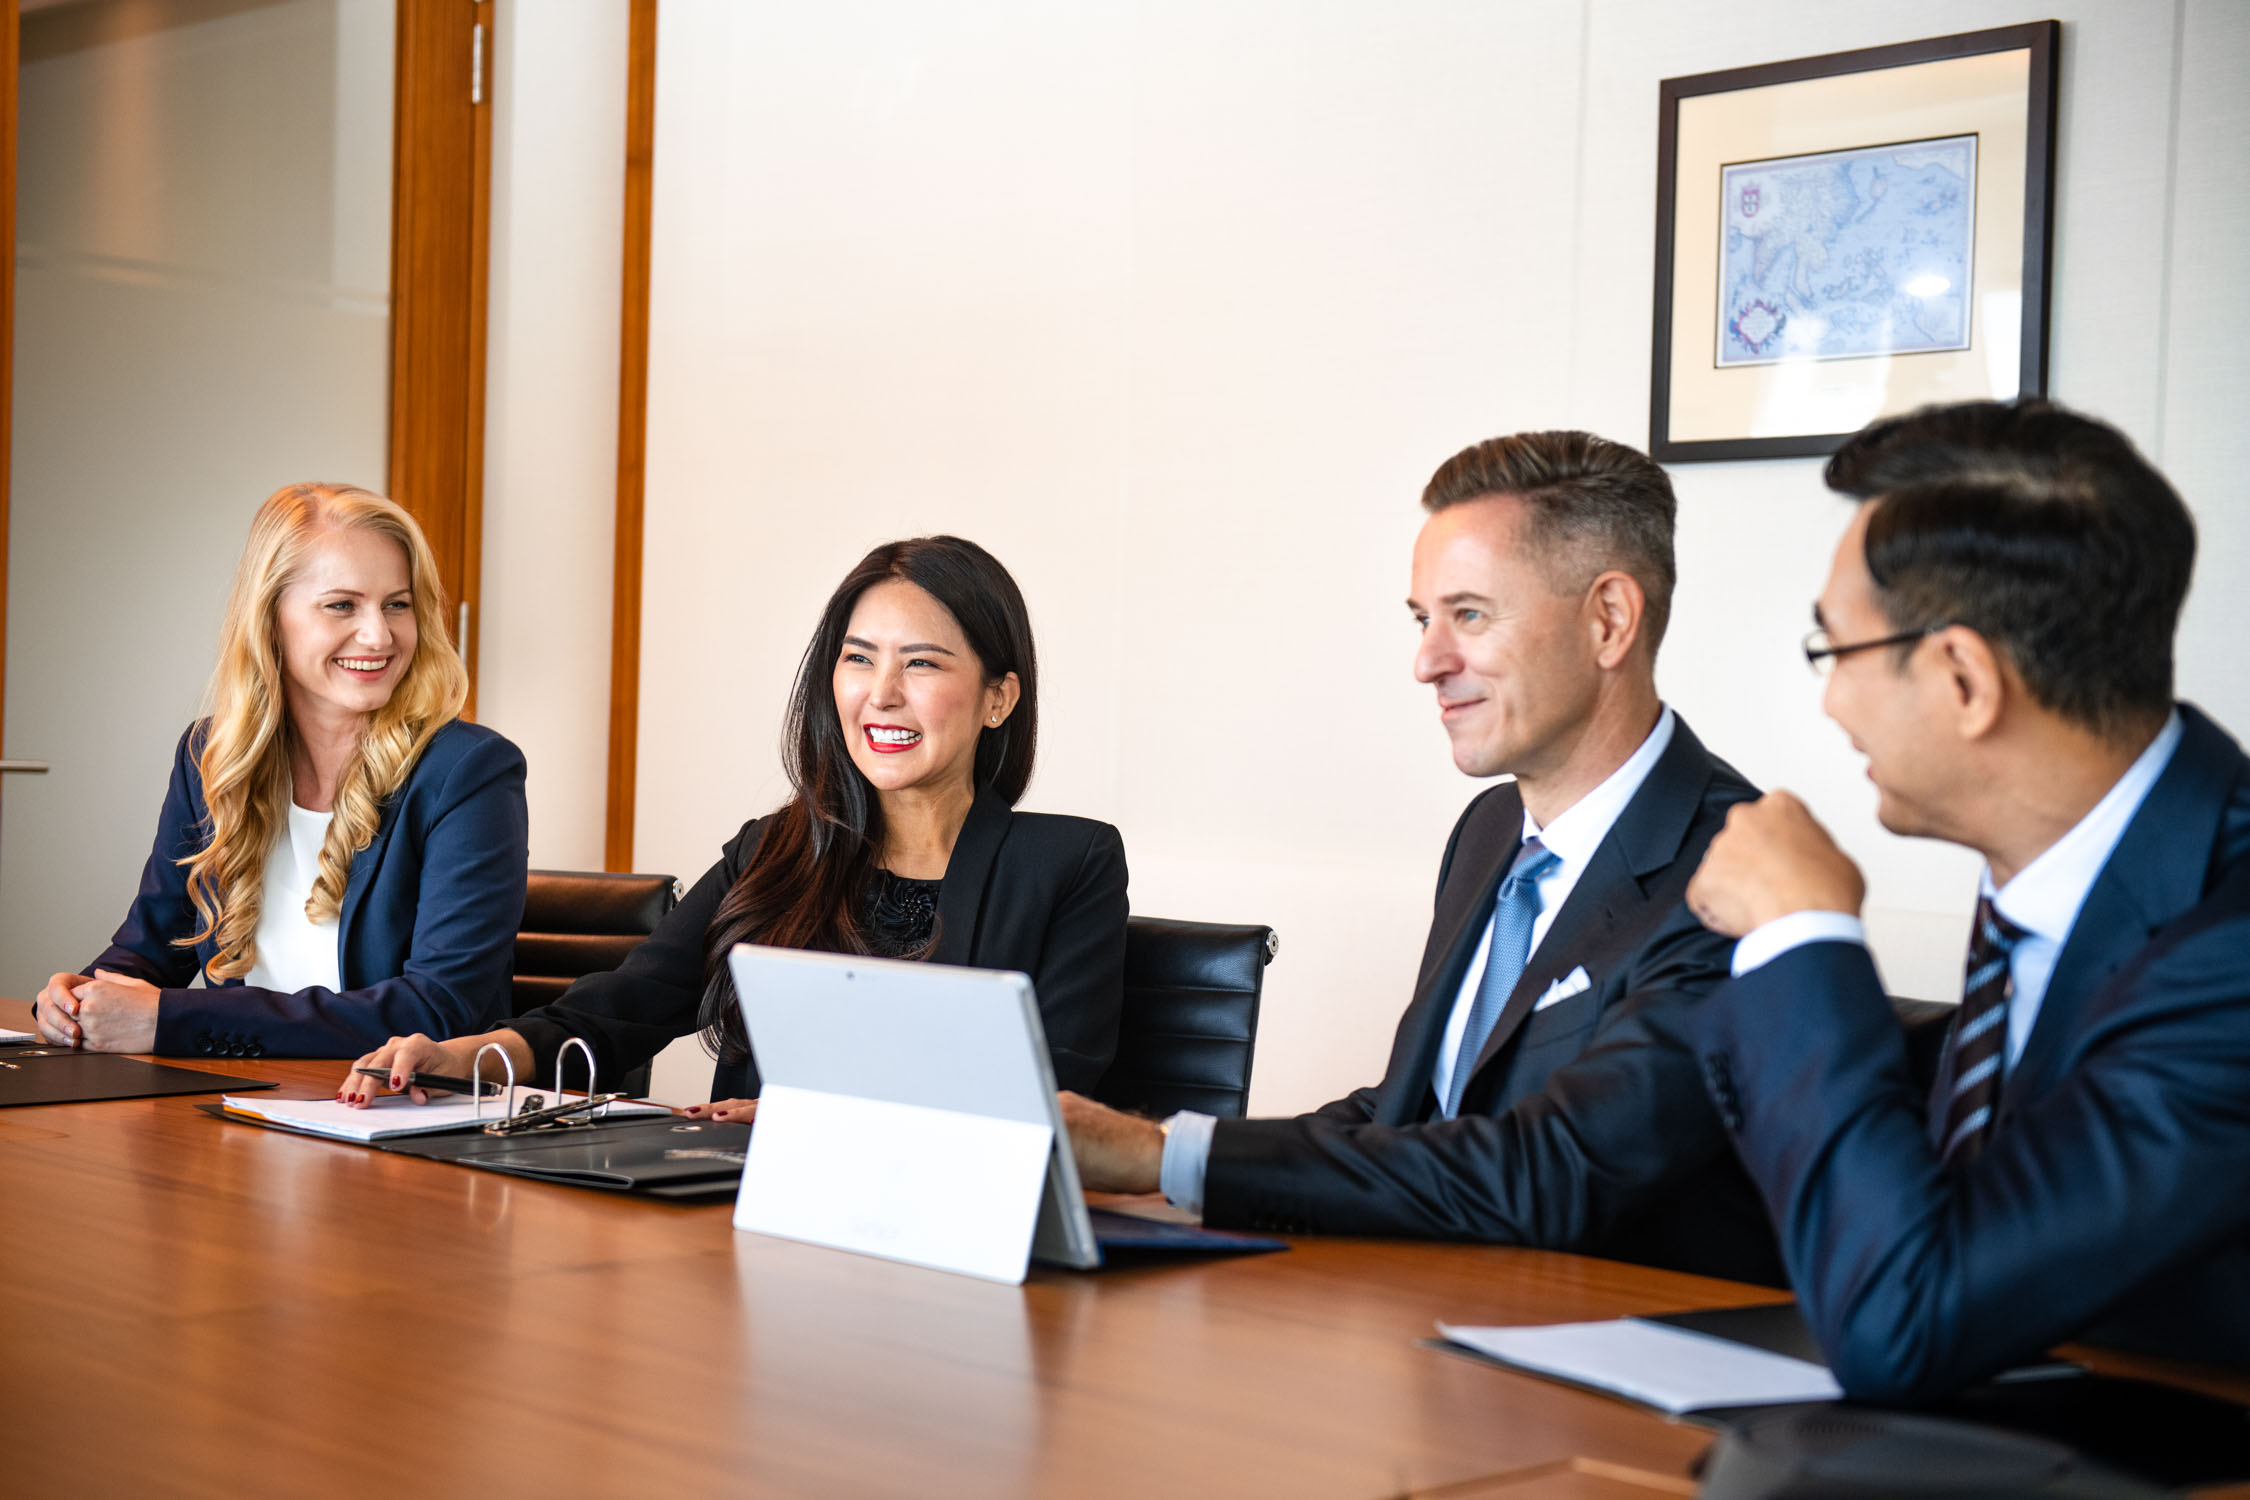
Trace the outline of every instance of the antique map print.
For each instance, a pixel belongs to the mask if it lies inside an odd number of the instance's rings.
[[[1721,367],[1963,349],[1970,343],[1977,136],[1961,136],[1722,166],[1721,240],[1717,364]]]

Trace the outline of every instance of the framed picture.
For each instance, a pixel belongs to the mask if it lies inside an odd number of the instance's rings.
[[[2059,22],[2042,22],[1663,81],[1660,110],[1651,453],[1660,462],[1826,455],[1869,420],[1929,403],[2045,393]]]

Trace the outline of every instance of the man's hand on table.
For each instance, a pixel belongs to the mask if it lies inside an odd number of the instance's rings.
[[[1126,1114],[1065,1090],[1058,1097],[1083,1188],[1091,1192],[1150,1193],[1159,1190],[1164,1143],[1164,1132],[1156,1122]]]

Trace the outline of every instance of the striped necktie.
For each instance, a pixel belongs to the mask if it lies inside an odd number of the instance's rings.
[[[1500,888],[1492,920],[1492,936],[1486,964],[1455,1058],[1443,1107],[1443,1118],[1456,1118],[1467,1081],[1527,963],[1532,932],[1541,908],[1538,879],[1561,860],[1534,838],[1526,841]]]
[[[1940,1158],[1947,1165],[1972,1159],[1989,1138],[2005,1059],[2007,1007],[2014,988],[2008,957],[2025,933],[1998,913],[1989,897],[1980,897],[1969,949],[1963,1001],[1951,1042],[1951,1094],[1947,1104]]]

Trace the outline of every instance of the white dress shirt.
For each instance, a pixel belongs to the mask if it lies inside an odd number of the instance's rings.
[[[290,804],[286,829],[276,839],[265,864],[259,923],[254,934],[255,959],[244,979],[246,985],[291,993],[315,986],[341,990],[337,920],[315,924],[304,910],[318,876],[318,862],[333,813],[310,811]]]
[[[2180,743],[2185,728],[2176,711],[2141,754],[2083,818],[1997,890],[1988,865],[1980,876],[1980,892],[1993,900],[1997,912],[2025,933],[2009,955],[2012,988],[2007,1011],[2006,1065],[2013,1069],[2025,1048],[2062,949],[2094,883]],[[1840,912],[1804,911],[1784,916],[1751,931],[1737,945],[1731,965],[1734,975],[1747,973],[1802,945],[1819,941],[1866,942],[1860,918]]]
[[[1647,738],[1617,770],[1542,829],[1525,808],[1521,833],[1526,842],[1536,837],[1556,859],[1537,880],[1541,907],[1533,925],[1526,962],[1537,950],[1592,857],[1646,779],[1673,737],[1676,718],[1667,705]],[[1185,1110],[1169,1119],[1160,1174],[1162,1190],[1172,1203],[1193,1213],[1201,1213],[1215,1118]],[[1432,1082],[1443,1115],[1460,1044],[1488,963],[1493,935],[1493,919],[1488,917],[1478,946],[1458,988],[1438,1052]]]

